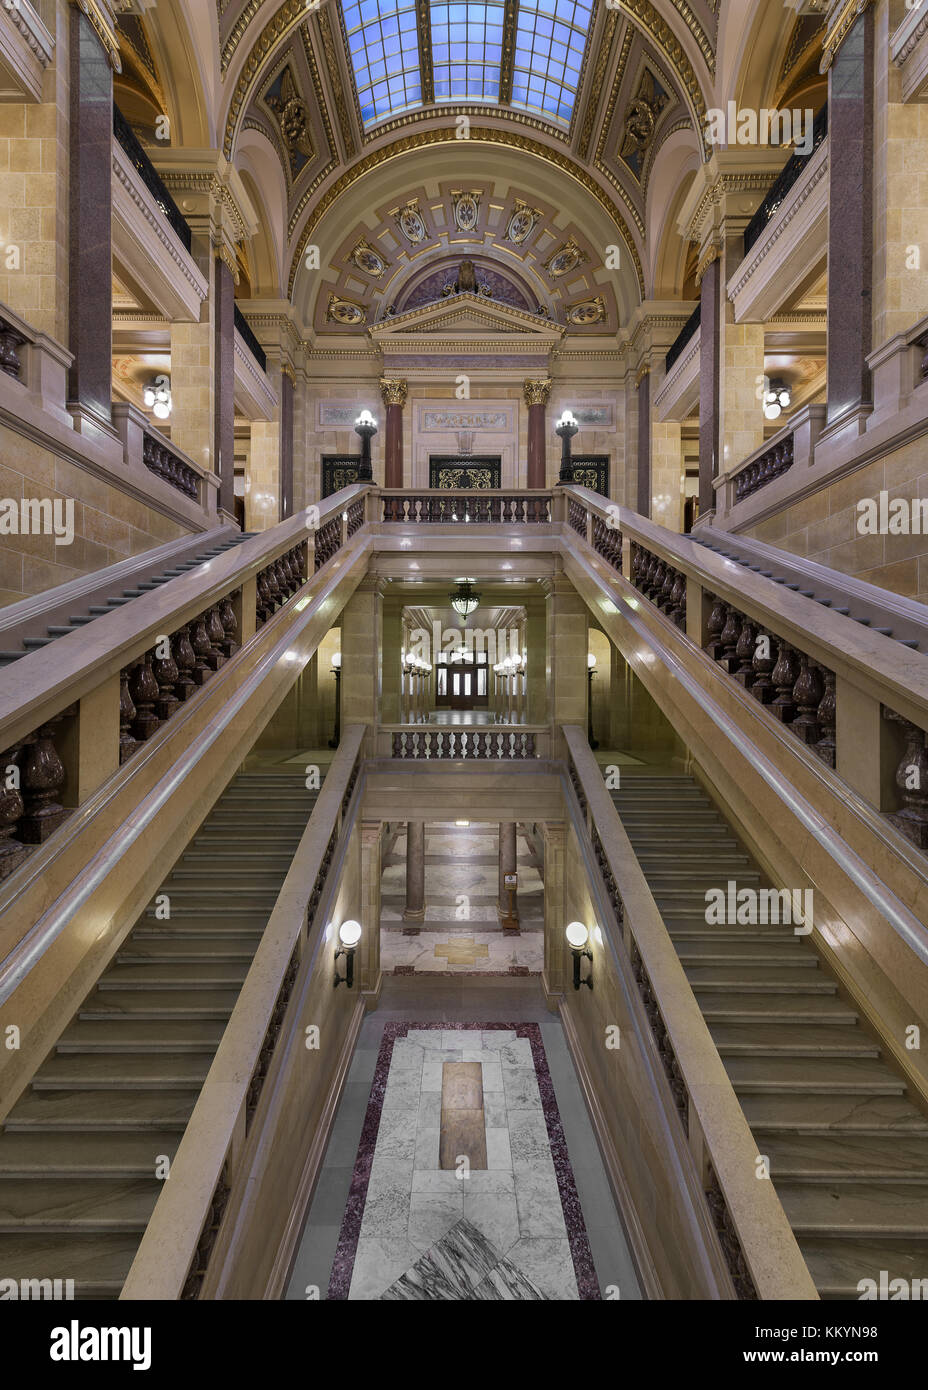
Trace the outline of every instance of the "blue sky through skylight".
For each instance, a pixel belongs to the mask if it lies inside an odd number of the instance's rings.
[[[342,5],[348,42],[364,126],[369,126],[391,114],[420,104],[422,95],[415,7],[414,0],[350,0]]]

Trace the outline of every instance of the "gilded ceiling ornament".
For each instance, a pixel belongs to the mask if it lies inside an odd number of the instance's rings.
[[[471,232],[476,230],[479,214],[479,207],[481,190],[474,190],[469,192],[451,190],[454,222],[457,229],[464,232]]]
[[[366,320],[366,309],[361,305],[330,292],[326,314],[326,321],[333,321],[343,325],[353,326],[363,324]]]
[[[334,39],[327,9],[321,8],[316,11],[326,67],[331,85],[340,129],[347,157],[352,159],[356,152],[347,103],[344,92]],[[304,47],[311,48],[306,26],[302,31],[304,38]],[[320,94],[317,90],[317,98],[324,113],[325,107]]]
[[[388,266],[381,254],[362,237],[350,253],[349,259],[361,270],[372,278],[377,279],[382,278]]]
[[[517,245],[524,243],[533,230],[542,214],[541,210],[537,208],[532,208],[523,200],[516,197],[513,211],[509,219],[505,235],[505,239]]]
[[[548,401],[552,384],[552,378],[544,378],[542,379],[527,379],[523,381],[523,396],[527,406],[546,405]]]
[[[579,246],[573,237],[569,237],[567,241],[545,262],[543,267],[552,278],[559,278],[570,272],[588,260],[587,256]]]
[[[118,36],[105,9],[95,0],[72,0],[88,19],[95,32],[113,70],[119,74],[122,70]],[[4,8],[11,9],[16,5],[6,4]]]
[[[408,389],[406,380],[402,379],[381,377],[379,383],[382,399],[385,406],[397,405],[404,406],[406,402]]]
[[[620,155],[637,174],[640,170],[643,155],[654,135],[657,119],[668,103],[669,97],[650,70],[645,68],[638,86],[637,93],[625,110]]]
[[[823,43],[823,54],[820,65],[820,73],[827,73],[839,49],[847,37],[859,16],[869,7],[871,0],[846,0],[825,37]]]
[[[605,320],[606,316],[605,302],[602,296],[597,296],[571,306],[567,312],[567,321],[576,326],[588,326]]]
[[[419,209],[417,198],[412,198],[400,209],[395,210],[393,214],[395,221],[403,235],[410,244],[416,245],[427,239],[427,228],[423,217]]]
[[[266,104],[277,118],[283,139],[292,163],[299,163],[301,155],[308,159],[313,156],[314,150],[308,128],[308,107],[298,92],[292,72],[288,66],[280,79],[279,92],[266,96]]]

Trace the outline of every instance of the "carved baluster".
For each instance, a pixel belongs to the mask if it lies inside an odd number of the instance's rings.
[[[754,682],[750,692],[762,703],[767,705],[773,700],[776,690],[771,674],[776,663],[775,645],[776,641],[772,634],[760,631],[757,635],[752,663],[754,676]]]
[[[736,650],[741,631],[741,616],[736,609],[729,607],[727,613],[725,625],[720,636],[721,653],[717,659],[722,666],[729,672],[736,668],[737,664]]]
[[[268,596],[270,603],[272,613],[281,599],[280,587],[273,566],[267,566],[263,572]]]
[[[884,715],[902,727],[906,737],[906,749],[896,771],[895,782],[901,794],[903,810],[888,814],[889,821],[922,850],[928,850],[928,746],[928,734],[892,711],[886,710]]]
[[[676,573],[670,565],[665,563],[664,574],[660,589],[656,597],[659,606],[662,611],[669,615],[672,604],[672,595],[676,580]]]
[[[236,640],[238,633],[235,613],[230,597],[226,597],[218,606],[218,610],[224,634],[221,646],[224,654],[228,659],[238,650],[238,644]]]
[[[139,747],[138,741],[132,736],[131,727],[135,719],[137,711],[129,693],[129,685],[130,669],[126,668],[120,672],[119,733],[119,761],[120,765],[124,764]]]
[[[139,741],[147,741],[159,728],[159,720],[155,712],[155,704],[159,697],[159,687],[151,666],[151,653],[147,653],[131,670],[129,681],[129,692],[136,709],[136,714],[132,726],[132,732]]]
[[[282,559],[278,559],[274,563],[272,567],[274,575],[277,581],[280,600],[281,604],[285,603],[289,597],[291,592],[289,578],[284,567]]]
[[[63,788],[66,780],[65,768],[56,750],[54,740],[57,728],[64,716],[61,714],[48,721],[27,741],[20,761],[21,775],[21,790],[24,803],[24,813],[20,822],[20,837],[25,844],[41,844],[51,835],[69,814],[56,798]]]
[[[198,686],[203,686],[211,676],[213,672],[210,662],[211,646],[210,639],[207,633],[205,615],[200,615],[191,625],[191,644],[195,655],[194,680]]]
[[[190,625],[185,625],[171,638],[175,661],[178,668],[178,677],[174,685],[175,693],[180,701],[184,702],[190,697],[196,688],[196,683],[193,677],[196,661],[195,653],[190,640]]]
[[[263,625],[273,610],[272,602],[264,572],[262,571],[256,576],[256,620],[257,626]]]
[[[800,667],[797,653],[786,643],[781,641],[778,658],[771,674],[771,678],[776,688],[777,693],[770,706],[772,712],[781,722],[788,723],[794,718],[796,708],[793,696],[793,689],[798,678]]]
[[[24,813],[24,802],[19,786],[21,775],[15,759],[22,745],[16,744],[0,756],[0,880],[7,878],[24,861],[28,854],[26,847],[14,837],[17,825]]]
[[[822,734],[817,719],[817,710],[824,694],[824,685],[820,668],[803,653],[800,657],[800,672],[793,689],[793,696],[799,711],[791,726],[793,732],[808,746],[817,742]]]
[[[719,659],[723,649],[721,635],[725,626],[727,615],[727,606],[720,597],[714,597],[713,604],[707,624],[709,637],[706,647],[707,652],[714,661]]]
[[[179,669],[172,653],[170,641],[168,641],[166,655],[159,656],[160,643],[156,646],[152,664],[152,672],[159,688],[159,694],[155,708],[159,720],[164,723],[174,714],[180,702],[175,692],[175,686],[179,680]]]
[[[685,625],[686,599],[686,576],[681,572],[675,572],[675,577],[670,596],[669,616],[676,625],[681,627]]]
[[[753,659],[755,653],[756,625],[748,617],[743,617],[738,641],[735,650],[735,655],[738,661],[737,669],[729,672],[749,691],[753,685],[754,675]]]
[[[225,658],[222,648],[225,640],[225,635],[223,625],[219,615],[218,606],[214,606],[207,611],[206,618],[206,632],[210,644],[209,663],[213,670],[217,670],[224,664]]]
[[[815,744],[815,752],[829,766],[834,768],[836,764],[836,680],[834,672],[824,668],[824,693],[817,709],[816,718],[822,731],[821,736]]]

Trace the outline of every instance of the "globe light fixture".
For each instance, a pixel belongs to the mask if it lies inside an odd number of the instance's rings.
[[[449,596],[451,605],[455,612],[465,621],[479,606],[480,594],[473,589],[473,585],[471,579],[463,579],[458,582],[456,587]]]
[[[763,394],[763,412],[766,419],[771,420],[777,419],[784,410],[788,408],[791,403],[791,392],[789,386],[781,380],[770,380]]]
[[[345,983],[350,990],[353,986],[354,966],[354,956],[362,935],[361,925],[355,919],[348,919],[339,926],[338,935],[339,944],[335,952],[335,960],[336,964],[334,982],[334,987],[338,987],[340,983]],[[346,960],[345,975],[339,973],[337,962],[340,956],[344,956]]]
[[[152,411],[156,418],[164,420],[169,418],[172,408],[172,400],[169,379],[164,376],[159,376],[146,386],[143,391],[143,401],[146,407]]]
[[[593,962],[593,956],[588,947],[589,935],[587,927],[579,921],[572,921],[565,929],[565,935],[573,957],[573,985],[575,990],[579,990],[582,983],[586,985],[592,990],[593,986],[591,970],[584,979],[581,975],[581,962],[585,958]]]
[[[556,431],[562,442],[562,449],[560,471],[558,480],[559,484],[569,485],[573,483],[573,468],[571,452],[571,441],[578,431],[579,427],[577,420],[569,409],[565,409],[557,422]]]
[[[373,482],[371,460],[371,439],[377,432],[377,423],[371,412],[363,408],[355,422],[354,428],[361,440],[361,454],[358,467],[357,480],[360,484]]]

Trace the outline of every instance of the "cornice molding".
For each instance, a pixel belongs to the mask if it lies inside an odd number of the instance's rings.
[[[17,31],[30,51],[43,69],[48,69],[54,54],[55,40],[28,0],[17,0],[17,3],[4,3],[2,7],[5,17]]]
[[[86,16],[94,30],[106,54],[112,68],[118,73],[122,71],[118,37],[116,32],[113,12],[106,0],[70,0],[74,5]]]
[[[208,296],[208,286],[192,261],[173,233],[169,233],[162,214],[155,212],[147,189],[143,193],[136,178],[134,167],[125,155],[118,141],[114,139],[112,154],[113,174],[132,200],[184,279],[188,282],[202,301]]]
[[[743,271],[729,295],[732,300],[742,291],[749,280],[757,271],[762,263],[771,253],[776,244],[799,213],[805,203],[828,173],[829,165],[829,150],[827,137],[813,159],[808,178],[796,185],[790,193],[794,195],[783,202],[759,238],[750,255],[743,264]]]

